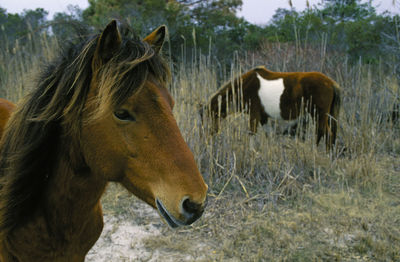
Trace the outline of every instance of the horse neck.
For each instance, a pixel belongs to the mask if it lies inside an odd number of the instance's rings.
[[[0,251],[5,253],[4,244],[13,253],[18,255],[22,261],[63,261],[67,258],[71,261],[84,261],[84,256],[100,236],[103,225],[102,214],[100,202],[100,198],[107,184],[105,180],[99,179],[80,163],[82,165],[77,165],[77,161],[73,159],[74,155],[67,152],[68,151],[79,156],[79,152],[63,147],[59,147],[65,149],[58,151],[52,174],[50,174],[43,193],[44,197],[40,206],[35,214],[31,216],[24,226],[16,227],[7,237],[3,244],[0,240]]]
[[[81,224],[85,218],[89,220],[94,213],[98,211],[101,196],[105,189],[107,182],[103,179],[96,177],[84,163],[76,157],[80,153],[76,150],[73,150],[71,145],[65,147],[65,151],[60,153],[52,175],[49,179],[45,203],[46,217],[49,222],[54,221],[55,226],[60,225],[64,222],[68,225],[73,225],[74,222]]]

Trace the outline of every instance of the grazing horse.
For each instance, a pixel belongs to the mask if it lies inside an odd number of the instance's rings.
[[[338,84],[333,80],[321,73],[317,72],[273,72],[267,69],[262,65],[247,72],[234,80],[226,84],[213,95],[207,105],[199,110],[203,119],[203,113],[213,118],[212,125],[213,132],[219,131],[220,125],[220,118],[225,118],[230,104],[235,104],[234,112],[245,108],[250,116],[250,127],[252,132],[257,132],[258,123],[265,125],[269,118],[280,120],[295,120],[304,111],[310,113],[316,121],[317,127],[317,144],[324,135],[326,139],[327,150],[335,143],[337,130],[337,121],[340,105],[340,90]]]
[[[198,169],[192,153],[182,137],[172,112],[174,102],[166,87],[170,78],[169,68],[159,54],[166,35],[165,27],[161,26],[141,41],[130,28],[112,21],[101,33],[68,49],[46,68],[39,78],[38,84],[16,108],[7,123],[0,145],[0,262],[15,261],[84,261],[86,254],[98,239],[103,227],[103,218],[100,199],[108,183],[112,181],[119,183],[136,196],[158,210],[159,214],[172,228],[193,223],[203,214],[206,197],[207,187]],[[8,111],[2,103],[0,112]]]

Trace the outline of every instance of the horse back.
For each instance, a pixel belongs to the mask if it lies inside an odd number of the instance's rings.
[[[11,115],[15,108],[15,104],[14,104],[6,99],[0,98],[0,138],[2,137],[5,127]]]
[[[333,96],[334,91],[334,87],[337,85],[336,82],[324,74],[319,72],[274,72],[269,70],[262,66],[255,68],[255,72],[259,73],[264,79],[269,80],[273,80],[282,78],[284,83],[285,91],[286,95],[290,97],[287,98],[296,99],[301,99],[302,97],[306,98],[314,96],[325,96],[329,93],[329,96]]]
[[[269,70],[262,66],[261,66],[254,69],[254,71],[267,80],[272,80],[283,79],[283,91],[280,100],[280,108],[283,119],[297,118],[300,113],[302,103],[307,103],[309,107],[317,107],[315,108],[324,113],[330,113],[334,98],[337,85],[336,82],[327,76],[319,72],[274,72]],[[312,110],[311,108],[307,110]]]
[[[327,76],[319,72],[309,72],[305,73],[298,73],[303,75],[300,75],[299,79],[302,92],[302,96],[306,98],[306,100],[311,99],[316,106],[320,108],[328,107],[329,108],[331,107],[335,94],[335,89],[337,85],[336,82]]]

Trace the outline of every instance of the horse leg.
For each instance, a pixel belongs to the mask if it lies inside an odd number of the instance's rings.
[[[285,129],[283,132],[283,135],[286,135],[292,137],[299,137],[303,142],[305,139],[305,138],[308,122],[307,116],[301,116],[303,117],[299,117],[294,123],[289,123],[289,124]]]
[[[267,128],[268,118],[269,118],[267,114],[263,112],[261,112],[260,117],[260,123],[263,128],[265,134],[267,137]]]
[[[258,126],[259,121],[260,123],[260,116],[259,112],[253,112],[251,109],[250,111],[250,129],[251,133],[256,134],[257,132]]]
[[[332,134],[329,127],[328,122],[328,114],[326,113],[322,113],[318,114],[317,133],[317,145],[319,144],[320,140],[324,135],[325,137],[326,150],[329,151],[331,147],[332,143]]]
[[[338,124],[337,119],[336,119],[331,116],[329,116],[329,120],[328,122],[329,126],[328,126],[330,130],[331,134],[330,144],[331,146],[335,144],[337,135],[337,130]]]
[[[220,129],[221,119],[221,118],[216,116],[212,118],[212,122],[211,133],[213,135],[218,133]]]
[[[295,137],[296,135],[297,130],[298,126],[298,122],[295,122],[295,123],[291,125],[289,124],[285,129],[283,132],[283,135],[286,136]]]
[[[326,147],[327,152],[328,150],[329,152],[333,145],[333,135],[331,131],[330,127],[327,123],[326,128],[325,137]]]
[[[221,122],[226,116],[225,112],[212,111],[210,117],[211,119],[209,129],[210,135],[214,135],[219,133],[221,129]]]

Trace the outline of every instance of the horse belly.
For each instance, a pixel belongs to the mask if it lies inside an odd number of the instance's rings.
[[[257,73],[257,77],[260,82],[260,87],[258,93],[259,98],[262,106],[266,114],[270,117],[278,120],[282,120],[280,105],[280,100],[284,90],[284,86],[283,79],[281,78],[274,80],[267,80],[262,77]]]

